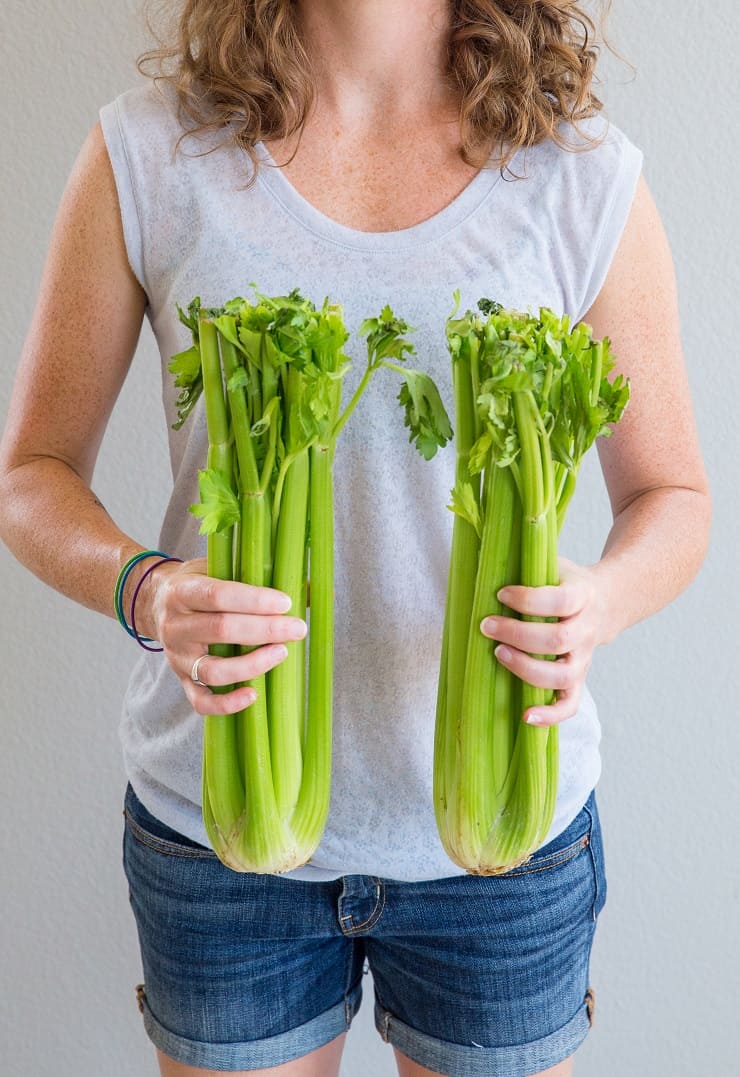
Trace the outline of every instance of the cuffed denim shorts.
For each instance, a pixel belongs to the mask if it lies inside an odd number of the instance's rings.
[[[593,1002],[588,969],[595,922],[606,895],[601,837],[594,793],[570,826],[524,865],[501,877],[464,876],[412,883],[352,874],[330,882],[309,882],[274,876],[235,873],[221,864],[215,854],[164,826],[143,807],[129,786],[125,804],[124,863],[141,946],[144,982],[136,991],[148,1036],[163,1053],[187,1065],[221,1071],[268,1068],[295,1059],[329,1042],[348,1028],[361,1000],[363,971],[370,967],[375,987],[375,1022],[381,1036],[403,1054],[435,1072],[456,1077],[526,1077],[561,1062],[578,1048],[591,1024]]]

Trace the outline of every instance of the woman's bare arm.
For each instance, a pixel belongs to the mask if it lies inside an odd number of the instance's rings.
[[[682,350],[675,274],[667,237],[645,180],[639,185],[629,225],[606,285],[586,318],[598,336],[610,335],[619,362],[617,368],[631,378],[631,401],[612,437],[598,442],[601,463],[615,520],[596,570],[612,591],[607,630],[607,639],[666,605],[690,583],[701,566],[708,544],[711,516],[711,498],[699,444]]]
[[[0,452],[0,535],[17,558],[45,583],[92,609],[112,615],[114,584],[123,563],[144,548],[118,527],[92,492],[90,482],[103,433],[128,370],[140,331],[147,300],[129,265],[126,254],[115,182],[99,124],[90,134],[71,174],[56,220],[37,305],[21,359]],[[246,688],[216,696],[191,681],[190,669],[211,643],[240,643],[258,646],[249,654],[226,659],[208,657],[199,674],[208,685],[224,686],[252,679],[285,658],[284,642],[304,636],[306,627],[302,619],[285,616],[287,597],[274,590],[208,579],[202,560],[179,565],[166,564],[149,576],[137,607],[137,620],[143,631],[159,640],[193,707],[201,713],[228,713],[244,708],[255,696]],[[146,565],[133,572],[125,596],[129,597]]]
[[[697,573],[707,549],[711,512],[710,495],[699,446],[682,353],[674,270],[667,239],[647,184],[641,179],[621,242],[602,290],[584,320],[592,326],[596,337],[609,336],[618,361],[615,373],[621,371],[631,379],[631,399],[624,416],[609,439],[599,439],[599,453],[615,519],[600,561],[588,568],[562,561],[560,586],[539,588],[507,587],[504,602],[521,613],[560,619],[554,624],[525,622],[503,617],[485,619],[483,631],[501,644],[495,652],[504,665],[530,683],[559,691],[557,701],[523,717],[546,725],[574,716],[594,648],[615,638],[621,631],[665,606],[687,586]],[[530,657],[538,653],[561,656],[554,662]]]
[[[94,610],[111,613],[111,593],[121,564],[142,547],[119,530],[90,489],[93,468],[105,427],[132,360],[147,300],[131,270],[126,257],[115,183],[99,125],[87,138],[70,177],[58,211],[35,311],[21,358],[0,453],[0,535],[18,559],[46,583]]]

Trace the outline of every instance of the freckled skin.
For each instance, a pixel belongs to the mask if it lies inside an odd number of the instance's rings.
[[[282,168],[284,175],[305,199],[328,217],[343,225],[362,231],[373,232],[393,231],[411,227],[434,215],[455,199],[475,176],[477,171],[462,160],[457,128],[453,123],[441,129],[413,130],[384,131],[361,137],[355,132],[343,133],[335,127],[328,141],[320,117],[315,117],[303,133],[299,155]],[[294,147],[285,141],[266,143],[272,155],[278,162],[288,161]]]

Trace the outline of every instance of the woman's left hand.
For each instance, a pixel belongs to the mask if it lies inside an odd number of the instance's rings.
[[[553,725],[577,714],[581,693],[595,648],[612,637],[607,626],[607,602],[603,580],[594,568],[579,566],[564,558],[559,558],[560,584],[556,586],[531,587],[511,585],[499,591],[499,599],[509,608],[522,614],[546,618],[558,617],[556,622],[523,621],[507,615],[486,617],[481,626],[483,633],[499,643],[494,652],[498,661],[518,677],[534,686],[556,690],[554,703],[526,709],[521,718],[532,725]],[[534,655],[555,655],[555,660],[532,657]]]

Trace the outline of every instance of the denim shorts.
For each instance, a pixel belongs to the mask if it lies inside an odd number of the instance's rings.
[[[463,876],[413,883],[352,874],[330,882],[308,882],[278,876],[235,873],[221,864],[215,854],[163,825],[142,806],[129,786],[125,803],[124,863],[140,940],[144,981],[136,990],[147,1033],[158,1049],[181,1063],[218,1071],[269,1068],[309,1053],[346,1031],[361,1002],[363,970],[371,969],[375,990],[375,1023],[382,1038],[418,1064],[451,1077],[526,1077],[561,1062],[576,1050],[590,1028],[593,1003],[588,967],[595,922],[606,896],[601,837],[594,793],[570,826],[524,865],[501,877]]]

